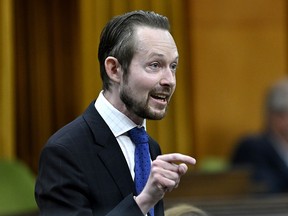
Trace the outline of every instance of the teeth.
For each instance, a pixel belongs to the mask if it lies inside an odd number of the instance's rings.
[[[166,100],[167,96],[163,95],[154,95],[155,98],[160,99],[164,101]]]

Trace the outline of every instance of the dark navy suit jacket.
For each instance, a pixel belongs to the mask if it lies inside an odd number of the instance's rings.
[[[267,192],[275,193],[282,192],[288,192],[288,167],[280,156],[275,147],[270,136],[267,134],[263,134],[261,135],[253,136],[249,136],[242,139],[237,146],[233,155],[232,160],[232,164],[237,167],[242,167],[244,166],[252,168],[252,177],[255,182],[262,183],[267,187]]]
[[[35,197],[41,213],[41,215],[54,216],[82,215],[87,216],[91,215],[124,216],[138,216],[143,215],[141,211],[134,200],[133,195],[135,194],[134,183],[124,156],[118,143],[108,126],[94,107],[93,101],[83,114],[51,136],[41,153],[39,165],[39,172],[36,183],[35,190]],[[153,161],[161,152],[159,146],[154,140],[149,137],[150,153]],[[162,199],[155,207],[155,216],[162,216],[165,214]]]

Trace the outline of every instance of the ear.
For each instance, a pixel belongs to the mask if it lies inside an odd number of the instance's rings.
[[[119,83],[121,79],[121,66],[116,57],[108,56],[105,60],[105,66],[106,72],[110,79],[116,82],[117,83]]]

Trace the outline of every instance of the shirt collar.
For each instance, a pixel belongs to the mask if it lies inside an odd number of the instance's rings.
[[[127,132],[133,128],[137,126],[133,121],[121,112],[114,107],[104,96],[103,94],[103,90],[99,93],[98,97],[95,102],[94,106],[111,130],[115,137],[117,137]],[[146,130],[146,120],[145,118],[142,125]]]

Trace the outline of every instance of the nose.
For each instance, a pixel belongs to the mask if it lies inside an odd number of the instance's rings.
[[[165,70],[163,70],[162,77],[160,81],[160,85],[164,86],[168,86],[173,87],[176,85],[176,76],[175,71],[173,71],[169,68],[165,68]]]

